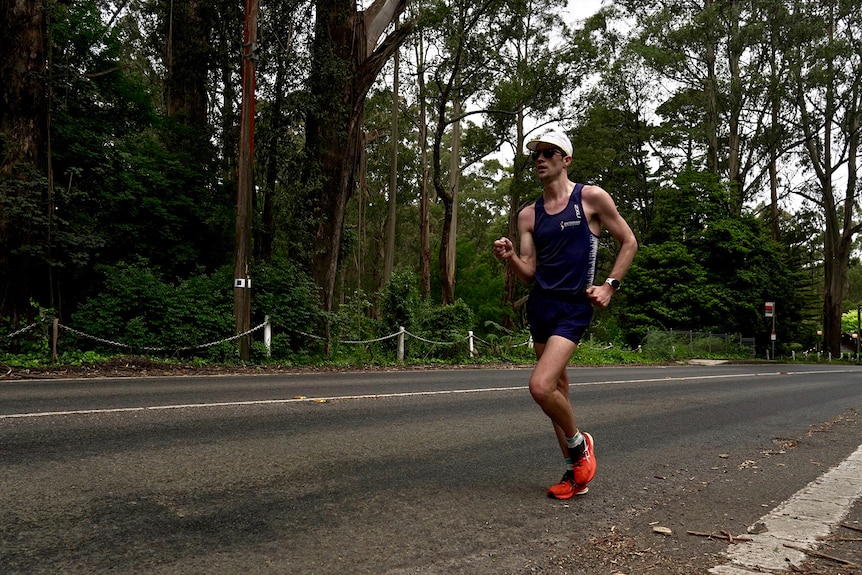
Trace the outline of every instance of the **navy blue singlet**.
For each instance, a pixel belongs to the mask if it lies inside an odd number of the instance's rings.
[[[553,295],[568,299],[581,297],[585,290],[593,284],[595,273],[598,237],[593,234],[584,215],[581,199],[583,184],[576,184],[565,208],[558,214],[548,214],[544,208],[544,198],[540,197],[535,204],[535,217],[533,237],[536,250],[537,264],[534,279],[536,288]]]

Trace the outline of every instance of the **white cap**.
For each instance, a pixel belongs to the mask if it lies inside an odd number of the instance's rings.
[[[549,144],[557,147],[564,151],[566,156],[572,156],[573,148],[571,141],[563,132],[557,131],[550,131],[532,139],[526,144],[527,149],[533,151],[537,149],[538,144],[543,143]]]

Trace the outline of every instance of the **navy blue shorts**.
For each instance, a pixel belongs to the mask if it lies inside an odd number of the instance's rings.
[[[545,344],[552,335],[560,336],[579,344],[590,323],[594,311],[585,292],[574,297],[566,295],[559,295],[540,290],[534,289],[530,294],[527,304],[527,317],[531,334],[535,343]]]

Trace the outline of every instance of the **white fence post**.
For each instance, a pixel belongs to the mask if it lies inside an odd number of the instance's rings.
[[[270,319],[270,315],[265,315],[264,322],[265,322],[264,329],[264,344],[266,348],[266,354],[268,358],[271,357],[271,349],[272,335]]]
[[[472,358],[474,357],[474,333],[472,330],[468,330],[469,352],[469,357]]]
[[[399,331],[397,349],[397,361],[401,362],[404,360],[405,346],[405,329],[403,326],[399,326]]]

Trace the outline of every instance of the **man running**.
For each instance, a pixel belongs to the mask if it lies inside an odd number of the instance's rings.
[[[535,162],[537,176],[543,182],[543,195],[534,203],[523,209],[518,216],[520,252],[516,253],[512,241],[504,237],[494,242],[494,253],[498,259],[507,261],[521,280],[533,286],[527,303],[527,316],[538,359],[528,385],[533,398],[551,420],[566,463],[566,471],[559,483],[548,488],[548,497],[566,499],[586,493],[597,468],[592,435],[579,431],[570,399],[566,368],[590,322],[594,307],[607,307],[629,268],[639,245],[628,223],[621,217],[611,196],[601,187],[573,183],[566,172],[572,159],[572,143],[564,133],[552,130],[526,144]],[[609,276],[601,285],[594,285],[598,239],[603,227],[620,243],[620,249]]]

